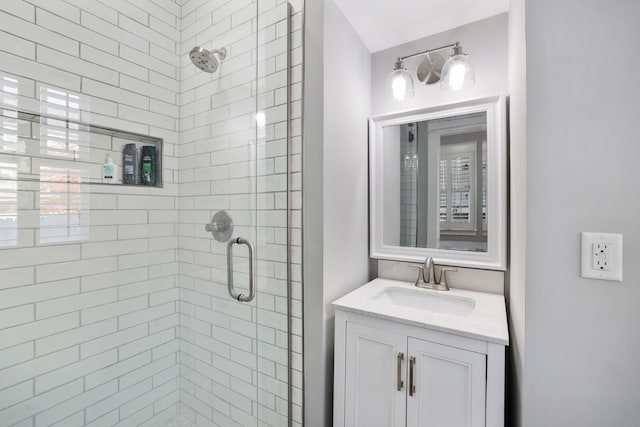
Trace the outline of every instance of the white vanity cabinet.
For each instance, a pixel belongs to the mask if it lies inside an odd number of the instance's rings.
[[[486,355],[418,339],[408,338],[409,371],[408,376],[414,380],[408,382],[408,388],[413,381],[413,388],[407,391],[407,426],[420,426],[485,427],[486,377]]]
[[[406,371],[403,359],[407,353],[407,338],[393,333],[356,323],[347,323],[346,328],[345,350],[343,354],[344,376],[341,381],[336,375],[336,383],[344,384],[341,390],[344,397],[340,399],[344,404],[344,424],[334,422],[334,426],[342,425],[349,426],[374,426],[399,427],[405,425],[405,416],[406,400],[404,390]],[[335,422],[339,420],[338,414],[334,413]],[[341,356],[336,352],[336,359]],[[336,360],[336,368],[340,361]]]
[[[334,427],[504,427],[504,366],[506,341],[489,337],[485,339],[444,330],[439,325],[432,328],[401,318],[393,319],[377,309],[373,303],[366,303],[357,310],[346,298],[336,301],[334,377]],[[426,314],[422,319],[428,319],[431,314]]]

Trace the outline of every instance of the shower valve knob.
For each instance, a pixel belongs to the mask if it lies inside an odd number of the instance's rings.
[[[204,225],[207,232],[211,232],[216,241],[225,242],[230,239],[233,232],[233,222],[229,214],[225,211],[218,211],[214,216],[209,224]]]

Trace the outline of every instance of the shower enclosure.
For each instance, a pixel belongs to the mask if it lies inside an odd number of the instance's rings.
[[[300,425],[301,405],[300,223],[300,135],[301,3],[271,0],[150,0],[146,1],[60,0],[14,0],[0,5],[0,426],[277,426]],[[104,184],[103,164],[110,155],[116,167],[116,184]],[[227,223],[211,219],[222,210],[231,218]],[[134,177],[152,173],[151,182]]]

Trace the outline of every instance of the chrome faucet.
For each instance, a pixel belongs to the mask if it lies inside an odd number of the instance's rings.
[[[432,257],[427,257],[423,266],[412,265],[419,270],[415,285],[417,287],[445,291],[449,290],[447,273],[458,271],[458,269],[441,267],[439,276],[436,279],[436,270],[434,261]]]
[[[432,257],[427,257],[425,260],[424,265],[422,269],[422,274],[423,282],[426,282],[426,284],[435,284],[435,267],[434,262]],[[418,286],[418,284],[415,285]]]

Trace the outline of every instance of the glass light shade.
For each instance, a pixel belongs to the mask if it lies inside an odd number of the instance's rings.
[[[413,80],[407,69],[395,67],[397,68],[387,77],[385,84],[385,92],[387,98],[397,102],[401,102],[414,96],[414,85]]]
[[[467,55],[463,53],[451,55],[443,67],[441,83],[441,88],[445,90],[458,91],[469,87],[475,84],[475,72],[472,64]]]

